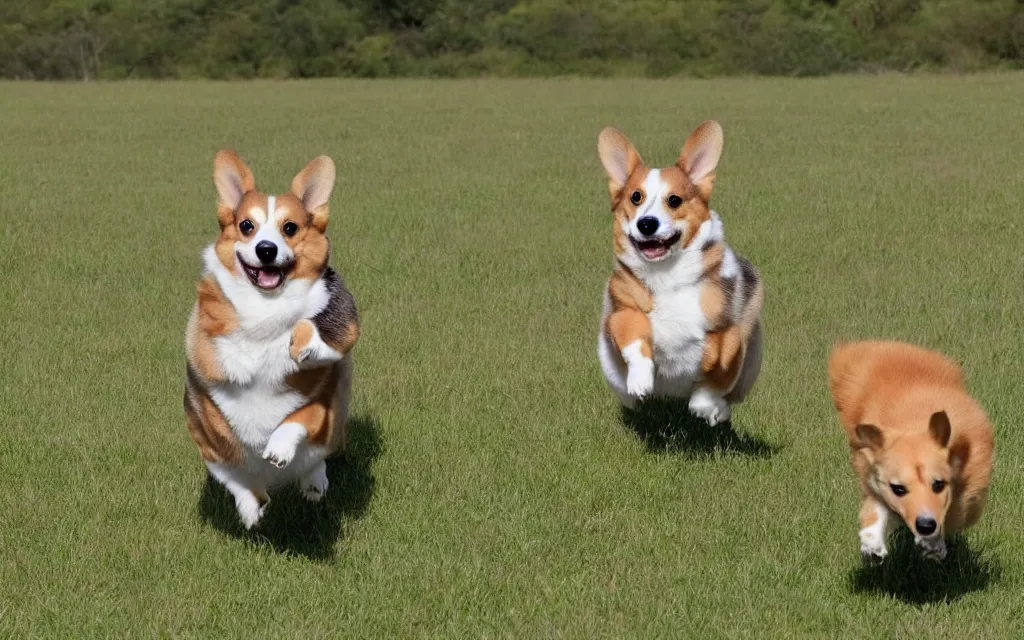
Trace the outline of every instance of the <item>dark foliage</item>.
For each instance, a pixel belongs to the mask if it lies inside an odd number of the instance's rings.
[[[934,69],[966,70],[1024,66],[1024,2],[1017,0],[591,0],[107,0],[22,0],[0,3],[0,77],[29,79],[158,78],[194,77],[453,76],[483,75],[628,74],[703,76],[729,74],[810,75],[855,71]]]

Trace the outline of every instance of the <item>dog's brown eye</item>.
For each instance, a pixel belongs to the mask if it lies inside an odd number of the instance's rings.
[[[239,224],[239,228],[242,233],[247,236],[254,230],[254,226],[252,222],[247,219],[243,219]]]
[[[295,235],[298,230],[298,225],[295,223],[290,221],[283,224],[283,231],[285,235],[290,237]]]
[[[935,480],[932,484],[932,489],[934,493],[940,493],[944,490],[946,486],[946,482],[943,480]]]
[[[638,190],[635,190],[630,197],[631,202],[635,205],[639,205],[643,201],[644,197],[642,193]]]
[[[902,497],[907,494],[907,490],[905,486],[898,484],[894,483],[890,483],[890,487],[893,493],[898,497]]]
[[[668,205],[671,209],[675,209],[679,208],[682,204],[683,200],[680,196],[676,195],[670,195],[667,201]]]

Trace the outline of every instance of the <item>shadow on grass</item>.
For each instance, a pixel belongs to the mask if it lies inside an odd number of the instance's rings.
[[[718,455],[741,455],[760,458],[769,458],[777,451],[777,447],[757,437],[735,431],[730,421],[713,427],[705,421],[690,414],[686,401],[666,399],[653,399],[641,403],[635,411],[622,407],[622,423],[637,434],[650,452],[681,454],[695,458],[709,458]]]
[[[959,535],[947,541],[948,555],[941,564],[925,559],[913,543],[913,537],[908,530],[902,528],[893,534],[888,556],[880,566],[860,566],[850,572],[851,589],[856,593],[888,595],[906,603],[918,605],[931,603],[956,601],[966,594],[985,589],[993,582],[998,581],[1001,575],[1001,569],[996,559],[984,558],[977,552],[968,547],[964,538]]]
[[[336,542],[347,535],[347,530],[367,512],[374,490],[373,463],[382,451],[378,426],[372,418],[354,417],[348,423],[348,449],[345,456],[327,460],[328,490],[322,501],[316,504],[305,501],[295,486],[284,487],[273,492],[264,517],[254,531],[246,531],[238,517],[232,496],[216,481],[208,475],[198,504],[199,517],[216,529],[237,538],[251,540],[256,546],[268,546],[278,552],[301,555],[314,560],[329,562],[333,559]]]

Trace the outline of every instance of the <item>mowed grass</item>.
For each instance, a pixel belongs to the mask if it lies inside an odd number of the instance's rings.
[[[572,80],[0,85],[0,286],[3,365],[0,377],[0,635],[14,637],[1019,637],[1024,630],[1022,368],[1024,129],[1020,120],[1024,75],[696,81]],[[263,190],[281,192],[309,158],[327,152],[340,170],[330,225],[335,264],[356,296],[364,326],[356,357],[352,454],[331,467],[330,499],[311,507],[289,490],[276,495],[261,533],[242,532],[225,492],[210,484],[183,422],[184,325],[193,301],[201,249],[217,235],[211,166],[219,147],[234,147],[249,161]],[[713,200],[733,245],[759,267],[767,284],[765,361],[760,381],[729,427],[715,430],[687,420],[678,407],[658,405],[640,417],[623,415],[601,376],[594,348],[603,286],[612,266],[610,213],[595,138],[605,124],[622,127],[652,164],[670,164],[690,130],[707,117],[721,121],[727,138]],[[939,569],[917,559],[910,541],[901,536],[885,569],[862,570],[857,544],[857,488],[827,391],[824,361],[835,340],[875,336],[904,339],[942,349],[964,364],[973,390],[996,424],[998,452],[989,510]]]

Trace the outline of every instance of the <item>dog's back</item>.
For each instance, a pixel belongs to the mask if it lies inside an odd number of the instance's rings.
[[[828,366],[831,391],[843,425],[851,439],[855,438],[854,429],[859,422],[869,421],[915,388],[932,387],[962,389],[963,373],[957,365],[941,354],[911,345],[893,341],[863,341],[838,345],[833,350]]]

